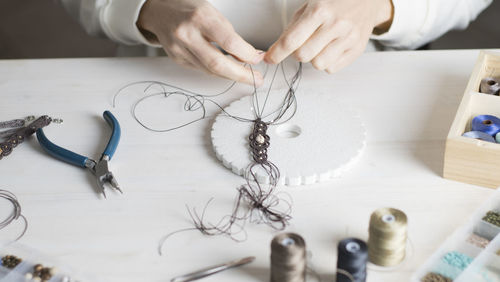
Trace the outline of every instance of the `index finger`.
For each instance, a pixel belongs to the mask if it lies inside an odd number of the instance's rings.
[[[265,60],[267,63],[276,64],[282,61],[305,43],[309,37],[311,37],[320,26],[322,22],[317,17],[311,16],[311,13],[303,13],[296,21],[291,23],[285,31],[280,37],[270,48],[266,53]]]
[[[219,76],[227,78],[231,80],[237,81],[249,84],[253,84],[254,82],[258,85],[262,84],[263,78],[259,72],[254,72],[250,69],[246,68],[240,63],[237,62],[229,57],[224,55],[215,47],[211,44],[200,34],[187,48],[195,55],[208,71]]]
[[[263,56],[260,51],[256,50],[253,46],[244,40],[234,29],[230,23],[223,19],[223,22],[217,22],[216,25],[206,26],[202,28],[202,32],[209,40],[213,41],[218,44],[221,48],[239,60],[251,64],[258,64],[262,60]]]

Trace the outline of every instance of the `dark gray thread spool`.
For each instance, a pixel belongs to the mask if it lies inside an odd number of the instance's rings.
[[[306,262],[306,247],[304,239],[300,235],[293,233],[284,233],[275,236],[271,243],[271,282],[304,282],[306,278],[307,263]]]
[[[488,77],[483,79],[482,78],[480,85],[480,92],[486,94],[496,95],[500,95],[500,78],[496,78]]]
[[[367,244],[363,241],[359,239],[355,238],[346,238],[339,242],[338,247],[337,274],[336,278],[336,282],[365,282],[367,274],[366,266],[368,261],[368,249]]]

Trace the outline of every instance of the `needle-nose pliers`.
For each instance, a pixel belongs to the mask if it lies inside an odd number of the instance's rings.
[[[112,133],[110,137],[107,145],[99,161],[96,161],[63,148],[49,141],[41,128],[36,131],[37,139],[44,150],[54,157],[63,161],[79,167],[86,168],[96,177],[97,184],[101,190],[102,194],[106,199],[105,188],[104,184],[107,183],[113,188],[122,193],[122,192],[112,172],[108,168],[108,164],[117,149],[121,134],[121,129],[117,120],[110,111],[104,111],[103,116],[112,129]]]

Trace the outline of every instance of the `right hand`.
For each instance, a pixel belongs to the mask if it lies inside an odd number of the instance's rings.
[[[240,63],[225,55],[210,42],[214,42],[221,48],[241,62],[252,64],[257,64],[263,59],[264,53],[257,50],[244,40],[237,34],[229,21],[217,10],[211,4],[204,0],[148,0],[143,6],[137,23],[138,27],[144,31],[151,33],[162,46],[169,57],[179,64],[196,68],[232,80],[250,84],[254,84],[254,77],[257,85],[261,85],[263,81],[263,76],[255,70],[253,76],[250,69],[245,67]]]

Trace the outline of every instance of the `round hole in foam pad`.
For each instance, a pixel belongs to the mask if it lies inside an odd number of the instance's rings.
[[[276,133],[279,137],[286,138],[295,138],[299,136],[302,132],[302,130],[298,125],[292,124],[283,124],[276,127]]]

